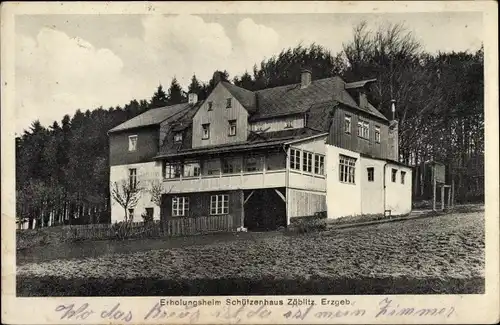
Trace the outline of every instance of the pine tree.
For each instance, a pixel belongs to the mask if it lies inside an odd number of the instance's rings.
[[[153,109],[154,108],[163,107],[168,105],[168,99],[167,95],[163,89],[163,86],[160,84],[157,89],[157,90],[154,94],[149,104],[149,108]]]
[[[191,82],[189,86],[188,87],[188,93],[196,93],[199,97],[202,91],[202,85],[198,80],[196,77],[196,75],[193,75],[191,79]]]
[[[168,105],[180,104],[186,101],[186,97],[183,92],[182,88],[175,77],[174,77],[168,90]]]
[[[250,90],[254,90],[255,88],[255,84],[253,80],[252,81],[252,77],[246,70],[245,73],[240,77],[242,78],[235,77],[233,81],[235,85]]]

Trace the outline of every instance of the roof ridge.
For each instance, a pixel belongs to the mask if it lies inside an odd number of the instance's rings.
[[[296,83],[292,83],[278,86],[268,87],[262,89],[256,90],[253,92],[257,93],[261,92],[265,90],[272,89],[276,89],[282,87],[288,87],[294,85],[300,85],[300,82]],[[313,79],[311,82],[311,84],[319,81],[323,81],[329,79],[333,79],[337,78],[341,80],[345,83],[346,83],[340,76],[336,75],[333,76],[319,79]]]

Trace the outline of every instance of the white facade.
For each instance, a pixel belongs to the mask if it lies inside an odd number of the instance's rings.
[[[411,204],[412,172],[411,168],[379,159],[366,157],[352,151],[333,146],[326,145],[327,202],[328,218],[336,218],[350,216],[376,214],[404,215],[411,212]],[[343,171],[347,171],[348,177],[341,171],[341,160],[342,156],[353,162],[353,166],[345,167]],[[393,169],[395,173],[395,178],[393,182]]]
[[[136,177],[141,189],[140,198],[137,204],[134,208],[133,218],[132,222],[138,222],[143,221],[141,214],[145,213],[147,208],[153,208],[153,216],[155,220],[160,220],[160,207],[151,201],[151,195],[149,191],[155,182],[160,182],[162,169],[160,162],[147,162],[134,164],[113,166],[110,167],[110,188],[112,193],[114,187],[114,183],[122,184],[122,182],[129,182],[130,169],[136,169]],[[123,221],[125,220],[125,211],[123,207],[111,197],[111,222],[113,223]]]

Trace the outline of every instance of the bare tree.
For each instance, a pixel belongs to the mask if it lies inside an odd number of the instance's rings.
[[[128,210],[134,208],[137,204],[142,190],[139,185],[139,181],[134,183],[126,181],[119,182],[121,183],[115,182],[113,183],[111,193],[112,198],[124,209],[125,213],[125,221],[131,221],[129,219]]]
[[[158,206],[158,207],[161,206],[161,199],[163,187],[161,182],[157,181],[153,181],[148,191],[149,192],[151,196],[151,200],[154,204]]]

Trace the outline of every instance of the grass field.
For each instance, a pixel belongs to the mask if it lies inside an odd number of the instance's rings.
[[[239,237],[176,246],[159,243],[151,250],[132,249],[125,253],[89,254],[84,257],[61,258],[44,261],[19,263],[17,267],[17,288],[19,296],[40,295],[207,295],[235,294],[356,294],[407,293],[484,293],[484,212],[473,212],[410,220],[363,227],[303,234],[290,234],[286,232],[243,234]]]

